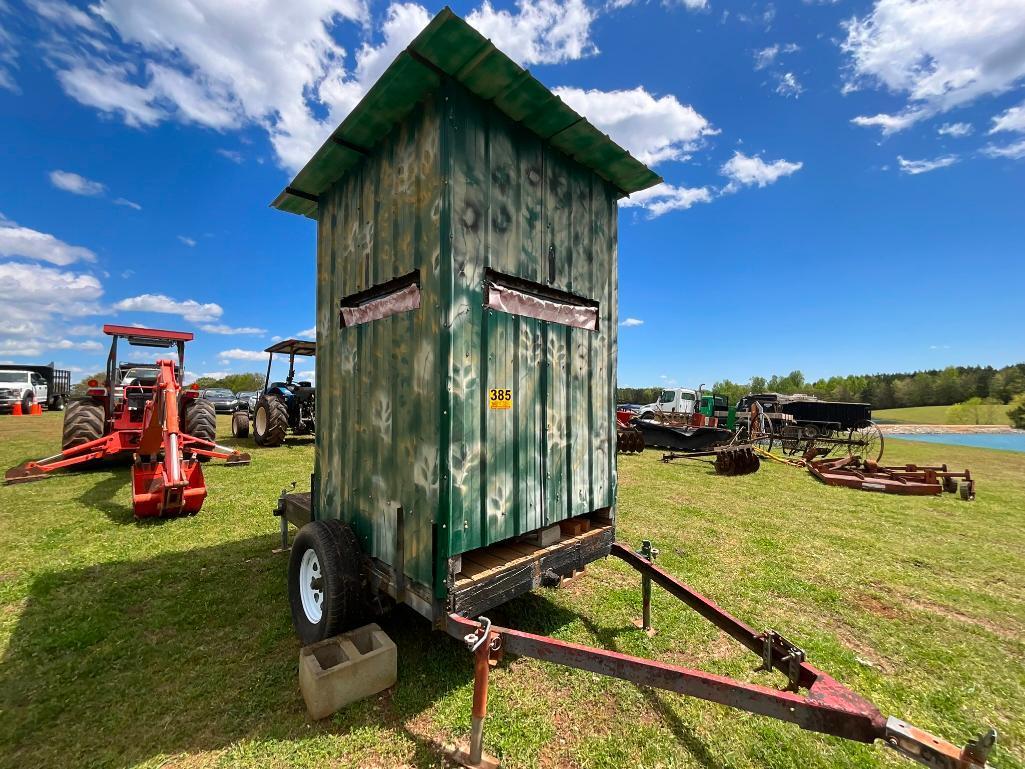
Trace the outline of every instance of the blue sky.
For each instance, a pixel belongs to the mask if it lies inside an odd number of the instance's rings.
[[[620,214],[620,385],[696,384],[802,369],[808,377],[1025,361],[1021,274],[1025,258],[1025,0],[790,0],[786,2],[541,0],[517,3],[453,3],[453,9],[666,179],[666,185],[625,201]],[[314,323],[314,223],[269,209],[267,204],[439,6],[319,0],[255,1],[242,8],[212,0],[96,0],[92,3],[0,1],[0,361],[56,361],[81,373],[101,369],[106,346],[98,327],[109,321],[196,331],[186,367],[194,375],[261,369],[259,352],[275,338],[307,333]]]

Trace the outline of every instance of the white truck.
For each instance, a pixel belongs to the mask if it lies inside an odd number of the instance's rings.
[[[665,388],[656,402],[642,406],[638,410],[638,414],[641,419],[650,419],[659,414],[690,414],[695,412],[698,394],[696,390],[685,388]]]
[[[11,411],[16,403],[20,404],[24,414],[28,414],[33,403],[38,403],[50,410],[61,410],[65,406],[70,388],[70,371],[56,369],[52,364],[48,366],[22,365],[0,365],[0,411]]]

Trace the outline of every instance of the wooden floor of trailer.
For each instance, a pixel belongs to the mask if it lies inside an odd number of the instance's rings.
[[[539,547],[523,541],[509,540],[483,548],[462,553],[462,570],[456,575],[455,590],[461,590],[475,583],[488,580],[502,572],[522,566],[534,561],[540,561],[554,552],[584,544],[591,540],[598,540],[613,529],[612,522],[596,522],[584,518],[590,529],[575,535],[563,536],[558,541],[546,547]],[[572,524],[581,519],[574,519],[563,523]],[[568,526],[562,528],[571,530]]]

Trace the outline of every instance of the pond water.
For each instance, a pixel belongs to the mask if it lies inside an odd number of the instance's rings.
[[[1010,451],[1025,452],[1025,431],[1014,433],[992,433],[959,434],[941,433],[917,434],[892,434],[885,437],[917,441],[1006,450]]]

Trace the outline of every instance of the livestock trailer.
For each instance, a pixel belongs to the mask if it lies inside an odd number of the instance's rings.
[[[453,757],[465,766],[483,766],[482,739],[490,663],[507,651],[688,694],[799,724],[805,728],[867,742],[880,738],[904,753],[951,758],[950,769],[984,765],[991,735],[964,751],[881,715],[875,707],[806,662],[804,652],[775,632],[758,633],[653,564],[657,551],[647,543],[639,553],[616,541],[615,386],[617,343],[617,200],[661,180],[446,8],[412,41],[272,205],[317,220],[316,458],[310,493],[282,493],[276,514],[301,527],[290,548],[288,584],[293,621],[302,641],[314,642],[356,624],[367,610],[403,602],[467,645],[475,657],[473,716],[469,747]],[[788,692],[492,625],[481,613],[609,554],[641,572],[644,626],[650,625],[650,586],[657,583],[760,656],[764,666],[787,676]]]

